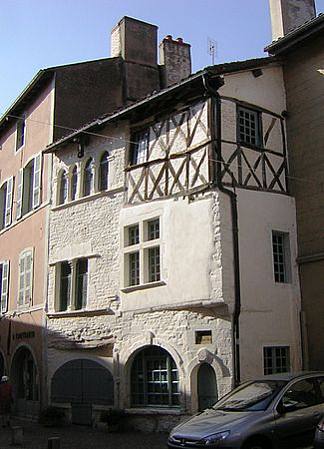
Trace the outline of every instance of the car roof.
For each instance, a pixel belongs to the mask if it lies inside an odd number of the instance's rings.
[[[255,380],[267,380],[290,381],[296,379],[310,376],[308,377],[324,376],[324,371],[299,371],[301,372],[297,372],[283,373],[271,375],[267,375]]]

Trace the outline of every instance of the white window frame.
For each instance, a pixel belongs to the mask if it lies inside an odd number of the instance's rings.
[[[10,283],[9,285],[10,279],[10,261],[8,260],[3,260],[5,261],[0,261],[0,265],[2,266],[2,273],[0,287],[0,314],[4,314],[8,311],[9,289]]]
[[[161,216],[156,215],[151,218],[146,218],[135,223],[131,223],[124,227],[122,236],[123,248],[123,276],[122,283],[124,288],[137,288],[143,286],[148,286],[163,283],[162,276],[162,250],[161,252],[162,244],[162,223]],[[150,272],[149,250],[154,248],[159,248],[159,264],[160,268],[159,273],[159,278],[155,280],[149,280]],[[139,283],[133,284],[130,283],[130,272],[129,274],[130,255],[135,253],[139,254]],[[156,220],[159,220],[159,237],[148,241],[148,234],[147,232],[149,223]],[[135,226],[138,226],[139,234],[139,243],[129,244],[129,230]]]
[[[266,375],[270,375],[268,374],[270,373],[265,374],[265,368],[266,370],[265,361],[265,349],[271,349],[273,353],[273,351],[277,349],[283,348],[288,349],[288,364],[287,371],[281,372],[283,371],[278,371],[276,370],[270,374],[276,374],[285,373],[291,371],[291,346],[288,344],[280,344],[274,345],[276,344],[272,345],[264,345],[262,349],[263,367],[263,374]],[[275,357],[272,352],[272,360]]]
[[[34,269],[33,271],[34,261],[34,248],[28,248],[21,252],[19,258],[18,281],[18,307],[29,306],[33,303],[33,275]],[[30,269],[26,268],[26,263],[30,256]],[[28,273],[30,281],[28,286],[26,286],[26,278],[28,277]],[[29,292],[29,297],[27,296],[27,292]]]
[[[42,153],[40,152],[29,159],[23,168],[19,169],[18,176],[17,195],[16,220],[29,213],[33,210],[39,207],[41,203],[42,181]],[[32,178],[30,172],[29,174],[28,179],[26,175],[28,166],[33,162],[33,169]],[[30,207],[27,208],[26,201],[29,201],[29,197],[31,197],[31,202]],[[31,188],[30,183],[32,180],[32,192],[29,192]]]

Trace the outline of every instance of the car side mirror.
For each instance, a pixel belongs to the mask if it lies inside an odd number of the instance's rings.
[[[295,409],[295,405],[293,404],[286,404],[284,405],[282,401],[280,401],[277,407],[277,411],[280,415],[284,415],[286,413],[294,410]]]

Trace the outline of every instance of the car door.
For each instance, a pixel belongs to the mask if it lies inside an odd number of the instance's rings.
[[[283,448],[297,448],[309,445],[312,441],[318,413],[318,405],[319,401],[315,381],[311,378],[296,381],[289,386],[284,393],[278,405],[275,420],[275,433],[274,438],[278,447]]]

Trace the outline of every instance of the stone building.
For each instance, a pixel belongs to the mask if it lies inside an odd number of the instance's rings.
[[[291,191],[296,200],[298,241],[298,260],[302,295],[303,355],[305,369],[324,369],[324,355],[322,350],[324,343],[324,322],[323,317],[324,285],[324,183],[323,185],[324,159],[322,146],[324,118],[322,109],[324,73],[323,60],[324,18],[322,14],[316,17],[314,0],[299,0],[299,2],[283,2],[272,0],[272,11],[273,42],[265,49],[272,55],[278,56],[282,62],[287,102],[287,135],[291,180]],[[282,3],[286,3],[285,8],[280,9]]]
[[[47,309],[48,345],[48,394],[52,404],[64,408],[74,423],[92,423],[99,420],[102,411],[112,407],[125,409],[133,425],[143,428],[161,430],[171,426],[182,416],[206,407],[240,381],[259,375],[301,369],[299,324],[300,298],[296,259],[297,249],[294,198],[290,195],[284,115],[286,108],[282,68],[274,57],[213,66],[203,70],[111,115],[99,119],[48,147],[44,154],[53,154],[53,202],[50,214],[49,239],[49,284]],[[173,46],[184,43],[172,40]]]
[[[125,17],[113,31],[112,57],[103,59],[40,70],[24,91],[0,119],[0,296],[1,300],[0,323],[0,374],[10,374],[15,389],[17,414],[36,415],[40,406],[46,403],[44,384],[46,377],[46,348],[43,344],[44,340],[45,318],[44,308],[47,296],[48,237],[49,209],[51,198],[52,157],[42,153],[46,146],[100,115],[109,113],[140,99],[154,90],[159,90],[163,85],[160,79],[162,68],[157,65],[157,28],[153,25]]]

